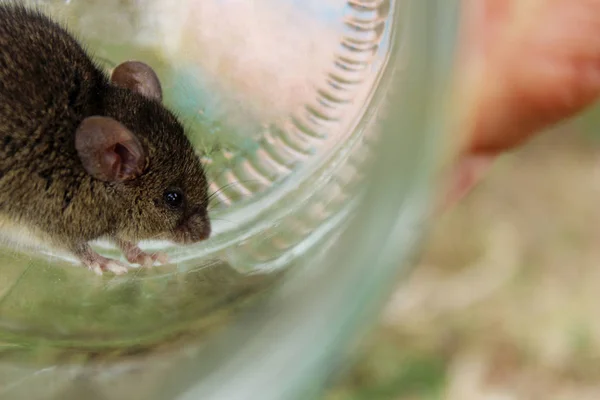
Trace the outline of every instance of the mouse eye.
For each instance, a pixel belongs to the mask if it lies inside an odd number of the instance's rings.
[[[163,198],[167,205],[173,208],[179,208],[182,206],[184,198],[183,194],[180,190],[176,189],[170,189],[164,192]]]

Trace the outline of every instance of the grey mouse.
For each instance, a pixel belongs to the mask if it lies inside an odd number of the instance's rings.
[[[208,212],[208,185],[204,170],[180,122],[162,103],[162,89],[156,74],[148,65],[137,61],[124,62],[114,69],[111,75],[105,74],[73,36],[63,27],[38,11],[17,5],[0,5],[0,214],[17,223],[26,226],[56,246],[71,252],[87,267],[98,274],[108,270],[117,274],[126,273],[128,265],[100,256],[87,243],[101,237],[109,238],[121,249],[129,262],[147,266],[167,260],[162,253],[147,254],[138,247],[138,241],[149,239],[169,240],[179,244],[193,243],[209,238],[211,227]]]

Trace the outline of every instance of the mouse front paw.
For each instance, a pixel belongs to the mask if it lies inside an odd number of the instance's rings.
[[[74,253],[85,266],[96,274],[101,275],[105,272],[111,272],[118,276],[128,272],[128,267],[124,264],[114,260],[104,257],[93,251],[88,244],[82,244],[74,247]]]
[[[138,264],[144,267],[148,268],[153,266],[157,262],[161,264],[164,264],[168,262],[168,257],[165,253],[157,252],[149,254],[140,249],[137,245],[130,242],[124,241],[118,241],[118,245],[122,250],[127,261],[134,264]]]
[[[84,263],[88,268],[96,274],[100,276],[106,271],[114,273],[116,275],[122,275],[128,272],[129,268],[124,264],[114,260],[99,256],[97,257],[101,258],[88,264]]]
[[[149,254],[138,248],[137,247],[137,251],[133,250],[124,254],[127,260],[127,261],[133,264],[138,264],[146,268],[152,267],[156,262],[163,264],[168,262],[168,258],[165,254],[160,252]]]

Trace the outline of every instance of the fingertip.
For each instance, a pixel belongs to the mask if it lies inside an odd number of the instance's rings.
[[[496,157],[492,155],[467,155],[459,159],[454,168],[450,171],[447,183],[444,187],[444,191],[441,204],[441,211],[445,210],[453,206],[461,200],[478,184],[488,171],[492,165]]]

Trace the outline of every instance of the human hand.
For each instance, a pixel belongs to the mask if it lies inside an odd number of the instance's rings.
[[[600,0],[463,0],[463,12],[459,69],[463,76],[463,86],[468,85],[474,100],[470,114],[473,119],[451,191],[450,202],[456,201],[481,178],[495,157],[520,145],[542,130],[581,111],[595,101],[600,96]]]

